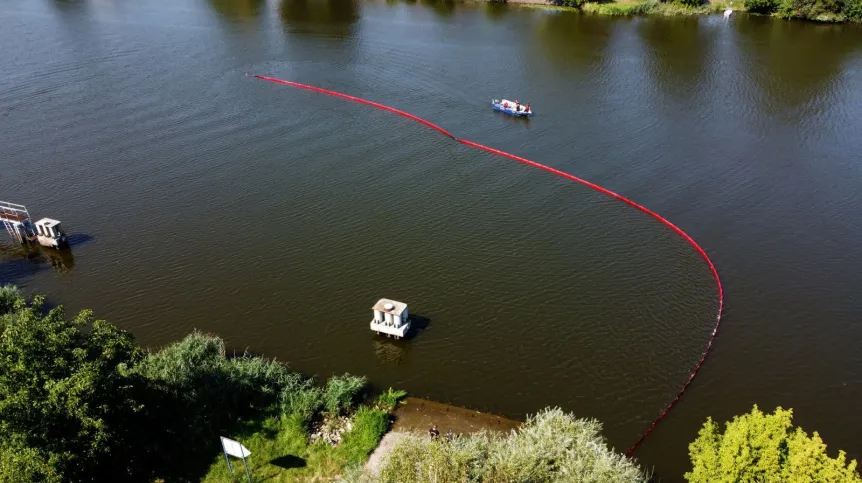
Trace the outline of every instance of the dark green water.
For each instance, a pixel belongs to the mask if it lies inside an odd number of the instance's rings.
[[[606,434],[616,448],[626,449],[685,381],[711,330],[718,301],[709,270],[687,243],[651,218],[589,189],[517,163],[464,147],[414,122],[361,105],[252,79],[243,75],[259,73],[326,87],[392,105],[437,123],[455,135],[531,158],[606,186],[666,216],[698,240],[714,259],[725,284],[727,311],[714,353],[684,399],[637,452],[666,481],[678,481],[687,467],[687,445],[707,415],[723,420],[759,405],[794,407],[797,422],[860,458],[858,401],[862,400],[862,297],[862,250],[859,239],[862,90],[862,29],[744,17],[618,19],[480,5],[276,1],[78,2],[6,1],[0,8],[0,199],[27,204],[34,215],[60,218],[74,239],[70,255],[22,257],[4,248],[0,278],[78,309],[89,307],[150,345],[169,343],[195,328],[221,334],[230,344],[289,361],[298,370],[323,376],[348,371],[431,398],[517,417],[551,404],[604,421]],[[373,337],[368,328],[372,304],[382,296],[404,301],[427,322],[415,339],[399,344]],[[538,115],[530,121],[513,120],[491,111],[489,100],[503,96],[531,103]]]

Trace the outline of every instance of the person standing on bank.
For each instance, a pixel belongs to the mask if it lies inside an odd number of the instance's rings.
[[[432,441],[437,440],[439,436],[439,431],[435,423],[429,430],[429,434]]]

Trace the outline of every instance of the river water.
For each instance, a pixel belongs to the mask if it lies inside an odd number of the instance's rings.
[[[859,458],[861,381],[862,251],[859,226],[862,95],[862,29],[749,17],[613,18],[481,4],[191,0],[141,2],[14,0],[0,6],[0,199],[27,204],[33,215],[60,218],[73,239],[70,253],[19,255],[11,245],[3,249],[0,277],[76,310],[89,308],[155,347],[198,329],[222,335],[233,349],[249,348],[321,377],[349,371],[421,396],[518,418],[551,404],[603,421],[611,445],[626,449],[687,379],[713,327],[718,298],[709,270],[688,244],[649,216],[582,186],[509,160],[461,146],[419,124],[370,107],[254,79],[244,73],[270,75],[362,96],[422,116],[460,136],[554,166],[619,192],[667,217],[699,241],[716,263],[726,288],[726,315],[713,354],[683,399],[636,454],[666,481],[679,481],[687,466],[687,447],[707,415],[723,421],[752,407],[793,407],[797,422]],[[380,296],[406,301],[422,327],[413,339],[396,343],[369,333],[370,307]],[[537,114],[531,121],[507,118],[489,108],[492,96],[529,101]]]

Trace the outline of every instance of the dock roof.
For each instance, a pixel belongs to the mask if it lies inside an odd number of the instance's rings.
[[[407,306],[405,303],[383,298],[378,301],[371,309],[376,310],[386,313],[391,313],[399,316],[406,310]],[[391,304],[392,308],[387,310],[386,304]]]
[[[42,219],[35,223],[45,226],[54,226],[61,223],[60,222],[60,221],[54,219],[46,218],[42,218]]]

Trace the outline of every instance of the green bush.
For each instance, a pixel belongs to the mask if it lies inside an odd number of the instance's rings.
[[[245,354],[238,357],[226,357],[224,342],[218,337],[195,331],[181,341],[149,354],[137,367],[137,371],[162,389],[197,407],[200,412],[214,411],[220,415],[237,417],[250,408],[265,408],[275,404],[282,393],[299,387],[302,383],[302,377],[277,361]]]
[[[23,295],[17,287],[13,285],[4,285],[0,287],[0,316],[12,312],[18,302],[23,300]]]
[[[842,0],[781,0],[776,13],[783,18],[797,18],[829,21],[842,20],[844,15],[842,12],[845,8]]]
[[[353,406],[356,400],[367,384],[367,379],[364,377],[359,377],[348,374],[340,376],[333,376],[328,381],[324,393],[324,404],[326,411],[332,414],[338,414],[349,411]]]
[[[693,469],[684,476],[691,483],[731,483],[744,481],[785,482],[827,482],[862,483],[855,461],[847,462],[844,451],[839,451],[837,458],[830,458],[826,452],[826,446],[816,431],[810,438],[803,430],[792,426],[792,410],[784,410],[780,407],[772,414],[763,414],[756,405],[750,413],[736,417],[727,424],[724,432],[720,432],[718,425],[708,418],[695,441],[690,444],[689,449]]]
[[[580,8],[584,6],[585,0],[554,0],[554,5],[558,6],[562,6],[574,8]]]
[[[677,0],[677,2],[685,6],[690,7],[698,7],[704,4],[704,0]]]
[[[862,21],[862,0],[847,0],[844,5],[843,13],[848,20],[857,21]]]
[[[745,8],[750,12],[765,14],[770,14],[776,11],[779,5],[778,0],[745,0],[744,3]]]
[[[53,462],[49,461],[50,457],[43,452],[31,447],[22,447],[5,447],[0,450],[0,481],[7,483],[29,483],[33,482],[48,483],[60,483],[64,481],[63,476]]]

